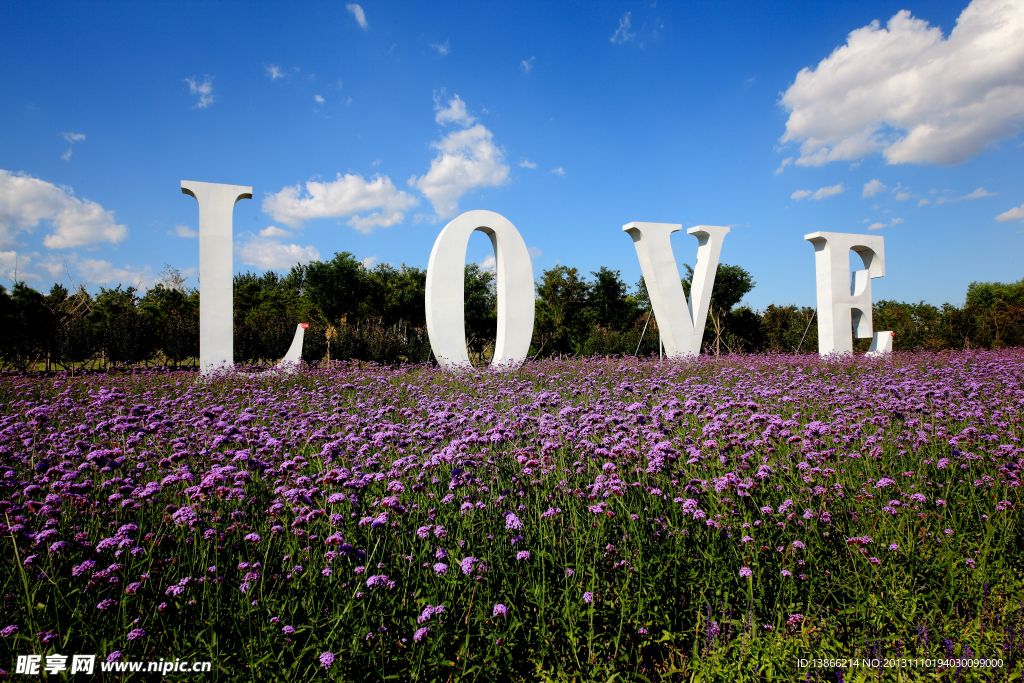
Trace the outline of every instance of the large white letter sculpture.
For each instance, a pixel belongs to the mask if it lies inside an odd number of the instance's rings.
[[[473,231],[480,230],[489,236],[495,253],[497,277],[497,335],[492,361],[493,367],[516,367],[524,361],[528,353],[533,330],[535,301],[532,264],[525,242],[513,224],[501,215],[490,211],[476,210],[461,214],[446,225],[435,241],[428,263],[425,302],[426,321],[431,348],[441,367],[451,369],[471,367],[466,342],[464,304],[464,284],[465,264],[468,241]]]
[[[233,207],[238,200],[252,198],[252,187],[182,180],[181,185],[182,192],[194,197],[199,204],[200,292],[200,371],[204,374],[233,366],[233,238],[232,221]]]
[[[852,327],[858,338],[874,338],[870,352],[879,353],[891,351],[892,331],[873,333],[871,279],[885,277],[884,244],[882,236],[826,232],[816,232],[804,236],[815,248],[819,353],[823,355],[834,353],[853,353]],[[850,273],[849,250],[857,252],[866,268]]]
[[[634,242],[645,282],[667,356],[671,358],[697,355],[700,351],[712,291],[723,241],[730,228],[722,226],[697,226],[687,230],[687,234],[696,236],[699,243],[689,302],[687,301],[670,241],[670,234],[683,229],[680,224],[633,222],[622,226]]]

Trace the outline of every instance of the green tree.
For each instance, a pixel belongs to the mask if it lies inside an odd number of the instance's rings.
[[[482,269],[475,263],[465,265],[464,278],[464,295],[465,329],[469,354],[475,354],[482,360],[487,348],[493,349],[496,337],[497,315],[496,277],[493,272]]]
[[[739,266],[720,263],[717,268],[709,305],[707,323],[705,329],[705,347],[709,350],[713,348],[716,355],[720,354],[723,343],[729,351],[754,350],[761,344],[760,325],[756,315],[748,309],[734,312],[733,309],[756,285],[749,272]],[[681,279],[685,295],[689,298],[694,271],[688,264],[683,264],[687,274]]]
[[[361,319],[376,319],[386,326],[392,326],[401,323],[417,328],[425,326],[425,298],[426,270],[403,266],[396,268],[388,264],[380,264],[366,273],[366,293],[359,309]]]
[[[537,284],[537,296],[534,335],[534,345],[539,355],[568,354],[580,353],[596,316],[588,305],[591,287],[585,279],[581,278],[577,269],[559,265],[543,272],[540,280]]]
[[[627,285],[622,281],[620,271],[614,271],[602,266],[599,270],[591,273],[595,279],[589,286],[588,307],[593,311],[595,324],[601,327],[621,332],[633,326],[640,312],[637,300],[629,296]]]
[[[335,253],[334,258],[327,262],[313,261],[302,268],[302,291],[312,306],[318,310],[326,320],[333,324],[344,318],[354,323],[367,290],[366,268],[348,252]]]

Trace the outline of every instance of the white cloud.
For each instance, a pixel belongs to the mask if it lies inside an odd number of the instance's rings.
[[[273,80],[279,78],[283,78],[287,75],[281,69],[279,65],[269,65],[265,67],[268,76]]]
[[[566,173],[565,171],[562,167],[558,167],[550,170],[549,173],[559,175],[560,177],[564,177]]]
[[[901,218],[893,218],[889,224],[878,222],[873,224],[868,227],[869,230],[876,230],[888,227],[893,227],[902,223],[906,221]]]
[[[0,251],[0,275],[12,281],[21,280],[26,280],[29,273],[26,273],[25,269],[32,257],[12,250],[10,251]]]
[[[375,175],[371,181],[365,180],[361,175],[347,174],[343,176],[339,173],[335,181],[326,183],[311,181],[306,183],[306,196],[301,196],[302,190],[299,185],[286,187],[276,194],[270,195],[263,200],[262,209],[276,220],[292,227],[299,227],[304,220],[315,218],[351,216],[347,224],[367,234],[377,227],[386,227],[404,221],[404,212],[418,203],[418,199],[396,188],[387,176]]]
[[[325,100],[321,95],[317,94],[318,95],[314,95],[314,99],[316,102],[321,104],[325,102]]]
[[[141,289],[147,289],[154,285],[155,279],[150,266],[137,267],[126,264],[124,268],[116,268],[108,261],[92,259],[83,259],[76,264],[79,277],[97,284],[131,284]]]
[[[103,242],[122,242],[128,235],[127,227],[114,223],[113,212],[105,210],[98,204],[89,200],[74,197],[71,188],[57,186],[21,173],[16,174],[0,169],[0,248],[13,246],[17,232],[30,232],[42,221],[47,221],[55,232],[45,236],[43,243],[47,248],[65,248],[94,245]]]
[[[790,112],[782,142],[801,142],[798,165],[819,166],[833,160],[854,160],[879,150],[889,163],[932,163],[944,165],[958,164],[997,141],[1018,134],[1024,127],[1024,58],[1024,0],[973,0],[963,11],[947,39],[940,30],[902,10],[892,17],[884,30],[877,22],[850,32],[846,44],[838,47],[814,69],[803,68],[780,102]]]
[[[1003,222],[1014,220],[1020,220],[1024,221],[1024,204],[1019,207],[1015,207],[997,216],[996,221]]]
[[[176,224],[173,235],[183,238],[195,238],[198,236],[198,232],[186,225]]]
[[[991,193],[987,191],[981,186],[972,192],[966,195],[958,197],[940,197],[936,199],[936,204],[939,205],[947,203],[954,203],[966,200],[972,200],[991,196],[995,196],[999,193]]]
[[[918,203],[918,207],[921,207],[926,205],[930,203],[930,200],[926,199],[920,199]]]
[[[86,136],[84,134],[69,131],[61,133],[61,135],[65,140],[73,145],[74,143],[85,140]],[[69,147],[61,157],[62,160],[69,161],[73,153],[72,148]]]
[[[368,28],[368,23],[363,8],[358,4],[347,4],[346,8],[355,18],[360,27],[365,30]]]
[[[998,192],[994,193],[986,191],[983,187],[980,187],[971,193],[963,197],[963,199],[975,199],[998,195]]]
[[[531,259],[536,259],[540,257],[543,253],[541,249],[537,247],[533,246],[528,248],[528,253]]]
[[[478,262],[480,269],[486,271],[494,272],[496,268],[496,258],[493,254],[485,257],[483,261]]]
[[[523,168],[536,169],[538,164],[531,162],[528,159],[524,158],[519,162],[519,167]]]
[[[789,158],[783,159],[779,167],[774,171],[774,175],[780,175],[785,169],[789,165],[793,162],[794,158],[792,157],[787,157]]]
[[[877,179],[874,179],[864,185],[863,190],[862,197],[871,197],[887,189],[887,186]]]
[[[798,201],[808,197],[812,200],[820,200],[844,192],[846,189],[841,182],[839,184],[820,188],[816,191],[804,190],[796,190],[790,198]]]
[[[898,192],[894,197],[899,201],[904,201],[911,198],[912,194],[908,190],[904,190],[906,191]]]
[[[453,216],[458,210],[458,201],[466,193],[480,187],[499,186],[508,182],[509,167],[505,162],[503,151],[492,142],[493,134],[481,124],[471,125],[476,119],[466,114],[465,105],[456,94],[448,103],[448,107],[441,108],[439,96],[435,96],[436,122],[441,123],[457,123],[468,128],[453,132],[430,145],[441,153],[432,160],[430,169],[425,175],[418,177],[414,175],[408,179],[409,186],[419,189],[431,202],[437,215],[442,218]]]
[[[363,258],[360,262],[364,269],[369,270],[377,263],[379,259],[376,255]]]
[[[261,268],[265,270],[286,270],[298,263],[307,263],[311,261],[320,259],[320,252],[312,245],[302,247],[296,244],[283,244],[272,238],[255,236],[250,233],[250,237],[245,242],[236,244],[235,249],[239,257],[244,264]]]
[[[286,237],[291,235],[292,233],[271,225],[259,231],[258,236],[268,238]]]
[[[443,89],[439,93],[435,92],[434,96],[435,110],[435,121],[439,124],[444,125],[455,123],[464,127],[469,127],[476,121],[475,117],[470,116],[467,112],[465,104],[457,94],[453,98],[448,100],[448,106],[444,108],[441,104],[441,97],[445,94]]]
[[[443,44],[431,44],[431,47],[436,50],[439,54],[443,56],[447,56],[450,52],[450,43],[447,38]]]
[[[197,84],[195,77],[183,79],[188,84],[191,95],[199,94],[199,101],[195,104],[193,108],[204,108],[210,105],[214,100],[212,82],[208,75],[203,82]]]
[[[619,26],[609,40],[614,44],[621,44],[630,40],[635,37],[635,33],[630,32],[631,24],[631,12],[626,12],[620,21]]]
[[[528,60],[525,59],[521,61],[520,67],[524,73],[530,73],[534,67],[535,57],[531,56]]]
[[[66,278],[65,267],[74,275],[75,283],[89,284],[134,286],[140,289],[147,289],[155,285],[155,278],[150,265],[134,266],[127,264],[122,268],[117,268],[109,261],[94,259],[82,259],[74,251],[59,258],[53,257],[39,265],[49,273],[54,280]]]

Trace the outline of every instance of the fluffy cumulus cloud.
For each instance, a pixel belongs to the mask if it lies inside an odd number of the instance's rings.
[[[304,247],[297,244],[284,244],[275,237],[269,237],[262,234],[268,231],[264,230],[258,235],[249,235],[247,239],[236,244],[235,250],[239,258],[244,264],[268,270],[286,270],[299,263],[303,264],[320,259],[320,252],[312,245]]]
[[[43,243],[46,247],[54,249],[90,246],[104,242],[119,243],[129,235],[126,226],[115,223],[112,211],[107,211],[100,205],[87,199],[77,199],[70,188],[57,186],[23,173],[13,173],[0,169],[0,249],[15,245],[18,233],[31,232],[42,222],[47,223],[53,232],[45,236]]]
[[[868,197],[872,197],[877,194],[886,190],[887,186],[877,179],[874,179],[864,185],[862,196],[866,198]]]
[[[820,188],[816,191],[804,190],[798,190],[792,193],[791,198],[798,201],[807,198],[814,200],[819,200],[839,194],[846,190],[842,183],[839,184]]]
[[[189,86],[190,95],[198,95],[199,99],[193,108],[204,108],[213,103],[214,99],[212,82],[209,76],[206,76],[203,82],[199,83],[195,77],[183,79]]]
[[[437,215],[441,218],[453,217],[458,211],[458,202],[463,195],[477,188],[499,186],[508,182],[510,167],[505,163],[504,152],[493,143],[493,133],[466,112],[465,103],[456,95],[443,107],[439,97],[435,99],[436,121],[442,125],[456,124],[464,128],[452,132],[430,145],[440,153],[432,161],[429,171],[421,177],[413,176],[408,181],[409,187],[415,187],[430,200]]]
[[[259,237],[272,238],[286,237],[293,234],[275,226],[269,226],[259,231]]]
[[[19,280],[40,279],[32,276],[34,274],[26,272],[26,268],[32,260],[33,254],[28,255],[12,250],[7,251],[0,251],[0,276],[8,279],[12,281]]]
[[[997,216],[996,221],[1003,222],[1014,220],[1020,220],[1024,221],[1024,204],[1019,207],[1015,207]]]
[[[396,188],[387,176],[376,175],[369,182],[360,175],[339,174],[334,182],[307,181],[304,195],[299,185],[287,187],[263,200],[262,209],[276,220],[292,227],[300,227],[305,219],[349,216],[348,225],[364,233],[369,233],[379,227],[387,227],[403,221],[405,216],[404,212],[418,203],[418,199]]]
[[[850,33],[847,42],[818,64],[816,69],[803,68],[780,101],[790,114],[782,142],[800,142],[799,166],[819,166],[834,160],[856,160],[879,150],[889,163],[929,163],[948,165],[960,163],[993,143],[1019,133],[1024,127],[1024,0],[973,0],[957,19],[957,24],[946,39],[940,29],[902,9],[882,28],[877,21]]]
[[[192,229],[188,225],[176,224],[173,232],[167,234],[183,238],[195,238],[198,236],[198,232]]]
[[[441,99],[445,92],[442,89],[441,93],[435,93],[434,99],[435,105],[435,121],[442,125],[455,124],[465,127],[471,126],[476,120],[476,118],[468,114],[465,104],[457,94],[449,100],[447,106],[442,106]]]
[[[360,27],[365,30],[368,28],[368,24],[364,9],[358,4],[347,4],[346,8],[355,18]]]
[[[77,282],[87,286],[93,284],[134,286],[140,289],[148,289],[155,284],[156,279],[150,266],[134,266],[127,264],[122,267],[116,267],[109,261],[88,258],[82,259],[77,253],[73,252],[62,257],[53,256],[39,265],[55,280],[64,279],[69,271]]]

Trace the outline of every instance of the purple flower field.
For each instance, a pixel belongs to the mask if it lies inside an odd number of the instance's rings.
[[[616,358],[535,362],[513,372],[445,374],[428,367],[336,364],[280,379],[226,375],[207,382],[190,373],[0,378],[0,498],[3,600],[0,616],[1,669],[11,676],[17,654],[93,654],[130,660],[212,660],[211,680],[606,680],[616,672],[625,680],[805,680],[797,658],[944,658],[945,666],[900,669],[900,680],[1001,680],[1021,670],[1024,552],[1019,521],[1024,350],[821,360],[814,355],[705,358],[682,363]],[[896,672],[831,667],[811,670],[809,680],[895,680]],[[999,659],[1001,668],[955,668],[949,657]]]

